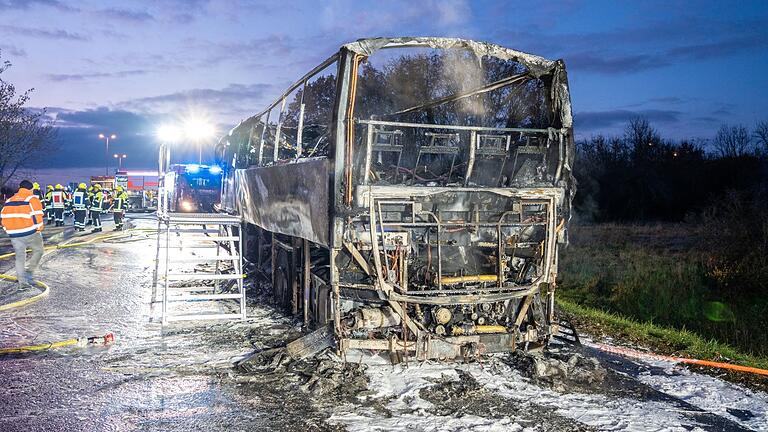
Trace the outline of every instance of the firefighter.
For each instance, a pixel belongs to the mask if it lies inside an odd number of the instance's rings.
[[[34,181],[32,190],[33,194],[41,201],[42,204],[43,196],[43,195],[41,191],[39,183],[35,182]]]
[[[47,223],[53,223],[54,219],[54,214],[52,204],[52,194],[55,188],[51,185],[47,185],[45,197],[44,201],[45,203],[45,212],[47,219]]]
[[[57,184],[54,189],[52,193],[52,205],[54,214],[55,226],[63,226],[64,224],[63,215],[65,207],[66,195],[63,187],[61,184]]]
[[[101,219],[100,219],[103,208],[105,201],[105,194],[101,191],[101,187],[97,184],[93,186],[94,192],[93,197],[90,202],[90,216],[94,226],[92,232],[101,232],[102,230]]]
[[[67,217],[74,215],[73,214],[72,190],[68,184],[65,188],[65,209],[64,216]]]
[[[88,205],[86,213],[86,218],[85,222],[86,226],[91,225],[94,223],[90,217],[90,207],[93,202],[95,185],[92,185],[87,188],[87,199]]]
[[[33,184],[32,192],[38,199],[41,203],[44,214],[46,213],[46,209],[45,198],[40,188],[40,187],[39,183],[35,182]]]
[[[89,206],[90,206],[88,194],[85,183],[80,183],[72,196],[72,203],[74,214],[74,226],[76,231],[85,231],[85,221]]]
[[[117,186],[112,205],[113,210],[113,214],[115,226],[114,231],[123,230],[123,222],[125,210],[127,206],[128,200],[128,194],[124,190],[122,186]]]
[[[32,191],[33,186],[30,181],[25,180],[20,183],[19,191],[6,202],[0,213],[0,218],[3,227],[10,238],[15,254],[16,273],[19,287],[23,289],[33,285],[33,275],[42,257],[44,250],[43,241],[41,233],[44,227],[44,215],[41,202]],[[26,248],[31,248],[32,253],[28,262],[26,260]]]

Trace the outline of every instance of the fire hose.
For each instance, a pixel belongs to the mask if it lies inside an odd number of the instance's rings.
[[[109,345],[115,342],[115,337],[113,333],[109,332],[102,336],[95,336],[79,338],[74,338],[61,341],[47,343],[34,345],[4,348],[0,348],[0,355],[15,354],[43,351],[65,347],[76,346],[81,348],[90,345]]]
[[[768,376],[768,370],[759,368],[737,365],[728,363],[672,356],[667,356],[659,354],[642,352],[627,348],[613,346],[595,342],[590,342],[582,341],[583,345],[600,350],[605,352],[622,356],[647,360],[672,362],[711,367]]]

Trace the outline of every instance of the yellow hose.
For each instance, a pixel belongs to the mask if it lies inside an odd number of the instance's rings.
[[[48,286],[44,283],[40,281],[35,281],[35,283],[38,287],[43,288],[43,291],[35,296],[14,302],[0,305],[0,311],[3,311],[19,307],[24,306],[37,301],[48,295],[50,290]],[[0,279],[15,281],[18,281],[17,277],[9,275],[4,274],[0,274]]]
[[[51,349],[66,347],[75,345],[79,347],[84,347],[91,344],[96,345],[109,345],[115,342],[114,334],[110,332],[102,336],[96,336],[84,338],[74,338],[56,342],[25,346],[0,348],[0,355],[30,352],[43,351]]]
[[[17,347],[5,348],[0,348],[0,355],[7,354],[22,353],[29,352],[42,351],[57,348],[65,347],[79,344],[79,340],[75,338],[67,340],[56,342],[34,345]]]

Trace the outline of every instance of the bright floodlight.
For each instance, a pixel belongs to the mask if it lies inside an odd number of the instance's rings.
[[[156,136],[162,141],[167,142],[174,142],[180,139],[182,134],[180,129],[172,125],[163,125],[158,128],[156,132]]]
[[[98,139],[104,139],[105,137],[106,136],[102,133],[100,133],[98,137],[100,138]]]
[[[112,134],[111,136],[110,134],[110,139],[115,139],[117,138],[116,134]]]
[[[221,173],[222,172],[222,168],[218,166],[214,165],[209,168],[209,172],[213,175],[217,175]]]
[[[201,140],[215,136],[215,128],[211,124],[204,120],[200,119],[193,118],[188,120],[184,124],[185,133],[187,137],[193,140]]]

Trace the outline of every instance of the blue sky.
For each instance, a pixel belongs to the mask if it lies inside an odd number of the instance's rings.
[[[48,108],[61,128],[57,151],[41,164],[48,168],[103,167],[103,143],[96,138],[99,132],[117,132],[114,151],[129,154],[125,165],[133,169],[153,167],[155,159],[153,132],[157,125],[192,110],[207,114],[222,133],[241,119],[259,110],[292,81],[331,54],[342,43],[364,37],[418,35],[463,37],[488,41],[551,58],[564,58],[569,71],[577,137],[620,133],[626,121],[637,114],[649,118],[664,136],[675,139],[711,137],[721,123],[740,123],[749,126],[768,117],[768,2],[676,1],[555,1],[547,2],[435,0],[412,1],[317,1],[283,2],[204,0],[124,1],[0,0],[0,53],[14,65],[1,76],[21,89],[34,88],[30,106]]]

